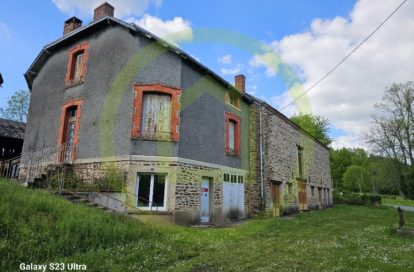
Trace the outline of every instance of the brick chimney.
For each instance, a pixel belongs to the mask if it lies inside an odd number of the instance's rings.
[[[114,7],[108,3],[106,2],[95,8],[94,12],[94,16],[93,21],[96,21],[104,17],[108,16],[113,17],[114,15]]]
[[[235,78],[235,88],[242,92],[243,93],[245,93],[245,83],[246,77],[242,74],[238,75],[236,75]]]
[[[72,17],[64,22],[64,28],[63,35],[65,35],[74,30],[82,26],[82,22],[79,18],[75,17]]]

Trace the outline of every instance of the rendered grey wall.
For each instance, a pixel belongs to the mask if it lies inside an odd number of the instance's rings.
[[[102,118],[103,105],[111,85],[125,65],[136,54],[148,46],[150,42],[148,38],[132,33],[120,26],[115,25],[97,31],[84,38],[66,45],[53,53],[46,62],[33,82],[32,94],[29,111],[29,115],[23,151],[27,153],[40,150],[47,146],[56,146],[58,141],[58,132],[60,124],[60,116],[62,104],[71,99],[82,98],[83,100],[78,138],[77,159],[96,158],[100,156],[100,124],[104,124],[109,121]],[[228,106],[224,105],[223,101],[209,93],[218,92],[224,97],[226,89],[212,79],[199,98],[182,108],[181,113],[180,138],[179,143],[131,140],[131,132],[134,94],[133,83],[152,83],[157,82],[168,85],[182,88],[182,95],[206,75],[192,65],[182,60],[180,56],[170,51],[166,52],[164,47],[158,45],[154,50],[159,50],[153,59],[140,70],[137,66],[136,76],[122,92],[122,97],[117,108],[114,131],[115,155],[129,155],[174,156],[232,167],[241,168],[242,159],[228,156],[224,152],[224,137],[225,111],[229,111]],[[68,51],[74,46],[85,41],[89,42],[87,69],[84,84],[65,89],[65,79],[67,63],[69,55]],[[248,122],[247,118],[241,122]]]

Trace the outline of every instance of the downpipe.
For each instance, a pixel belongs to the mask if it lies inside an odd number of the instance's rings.
[[[260,103],[259,120],[259,139],[260,159],[260,175],[261,195],[261,210],[265,210],[264,188],[263,167],[263,138],[262,119],[262,103]]]

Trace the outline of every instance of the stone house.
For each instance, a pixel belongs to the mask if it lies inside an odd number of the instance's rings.
[[[114,9],[110,4],[105,3],[95,9],[93,22],[85,26],[75,16],[66,21],[62,37],[45,46],[25,74],[31,93],[28,119],[24,141],[20,179],[28,185],[51,165],[70,165],[81,177],[85,171],[92,175],[103,175],[109,164],[115,164],[122,171],[126,186],[119,198],[125,211],[144,216],[160,217],[179,224],[191,224],[206,222],[221,224],[229,219],[245,218],[265,208],[273,209],[275,214],[318,208],[331,205],[332,186],[329,169],[329,150],[270,106],[245,92],[245,76],[235,76],[235,85],[229,83],[186,53],[134,24],[130,24],[113,17]]]

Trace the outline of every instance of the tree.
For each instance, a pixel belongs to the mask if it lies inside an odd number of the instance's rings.
[[[399,170],[400,176],[398,180],[398,188],[407,196],[414,198],[414,114],[414,82],[410,81],[405,83],[395,83],[386,89],[382,98],[382,102],[375,105],[375,113],[373,116],[373,125],[366,139],[371,145],[377,154],[400,161],[405,166],[399,166]]]
[[[331,150],[330,155],[331,169],[331,173],[333,181],[333,184],[335,189],[339,189],[343,188],[343,175],[347,168],[352,165],[352,152],[351,150],[346,148],[341,148],[343,149],[335,150]]]
[[[414,144],[414,82],[393,84],[385,90],[381,103],[375,104],[375,113],[373,116],[373,125],[367,137],[368,143],[371,144],[375,152],[381,155],[399,160],[406,165],[414,165],[414,154],[413,150]]]
[[[6,119],[8,119],[21,122],[26,122],[28,110],[30,95],[31,94],[27,91],[19,90],[13,94],[7,102],[7,104],[6,108],[0,108],[0,116]]]
[[[312,136],[318,140],[322,143],[328,146],[332,143],[332,139],[328,136],[330,129],[330,123],[328,119],[324,117],[310,114],[302,114],[292,116],[290,119],[302,128]]]
[[[350,165],[352,166],[348,167],[343,176],[344,185],[343,183],[344,188],[350,191],[359,192],[366,192],[370,191],[370,178],[368,170],[366,167],[355,165]]]

